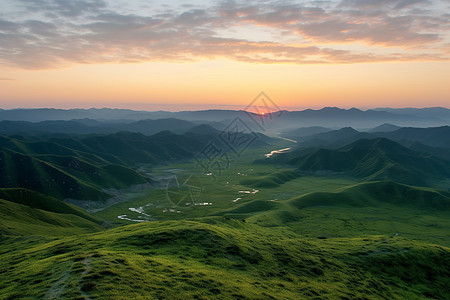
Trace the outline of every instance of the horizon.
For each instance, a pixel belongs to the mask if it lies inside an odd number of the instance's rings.
[[[119,107],[49,107],[18,107],[6,108],[0,107],[0,110],[39,110],[43,109],[56,110],[100,110],[104,109],[117,110],[126,110],[148,112],[167,112],[171,113],[182,112],[214,111],[239,111],[256,112],[251,110],[246,110],[244,107],[232,106],[236,108],[224,108],[212,107],[210,108],[206,107],[195,109],[182,109],[178,110],[162,109],[146,109]],[[335,108],[348,111],[354,109],[362,111],[368,111],[390,109],[398,110],[407,109],[446,109],[450,110],[450,107],[438,106],[410,107],[375,107],[371,108],[349,107],[328,106],[313,108],[315,107],[308,107],[293,109],[289,109],[289,107],[283,107],[278,110],[271,110],[270,114],[282,111],[290,112],[303,111],[310,110],[319,111],[324,109]],[[188,104],[187,108],[192,108],[192,106]],[[263,108],[262,106],[259,108]]]

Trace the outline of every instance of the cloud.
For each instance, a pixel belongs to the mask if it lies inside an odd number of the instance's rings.
[[[15,79],[9,78],[1,78],[0,76],[0,81],[15,81]]]
[[[299,5],[271,5],[261,8],[257,14],[247,15],[243,18],[248,22],[252,22],[261,26],[272,26],[286,30],[315,42],[336,43],[361,42],[374,45],[387,46],[403,46],[408,47],[427,44],[440,41],[440,34],[448,28],[448,18],[422,15],[416,13],[406,14],[391,14],[392,9],[407,8],[427,1],[421,0],[410,0],[407,6],[404,1],[378,0],[346,0],[336,7],[328,11],[319,7],[306,7]],[[237,7],[234,15],[244,15]],[[422,32],[426,29],[435,31],[432,32]],[[425,26],[433,24],[434,28]]]
[[[229,1],[206,7],[183,6],[164,10],[154,8],[136,12],[114,9],[102,0],[18,0],[18,7],[27,12],[20,18],[0,18],[0,64],[27,69],[58,68],[75,63],[113,63],[159,61],[187,61],[205,58],[224,58],[253,63],[283,63],[306,64],[354,63],[396,61],[448,60],[448,34],[450,27],[448,15],[422,7],[430,2],[426,0],[344,0],[336,4],[330,1],[319,1],[304,3],[293,2],[251,1],[243,2]]]
[[[75,0],[77,1],[69,0],[15,0],[18,2],[27,10],[31,12],[43,12],[47,13],[51,16],[58,17],[56,16],[65,17],[77,17],[82,15],[86,13],[98,12],[106,8],[107,6],[106,2],[102,0]]]
[[[342,7],[350,7],[354,8],[356,7],[360,9],[396,9],[398,10],[417,5],[425,5],[429,4],[430,0],[343,0],[339,6]]]

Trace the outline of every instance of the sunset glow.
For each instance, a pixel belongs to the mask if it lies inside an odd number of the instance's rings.
[[[348,0],[325,2],[292,1],[288,2],[215,2],[197,1],[191,5],[182,5],[170,0],[167,5],[130,0],[127,7],[120,6],[118,1],[87,0],[71,2],[52,0],[27,1],[21,0],[0,2],[0,108],[27,107],[111,107],[178,110],[204,108],[243,108],[261,91],[265,91],[281,107],[288,109],[317,108],[329,106],[369,108],[386,106],[399,107],[450,106],[450,25],[444,12],[450,9],[448,1],[393,1]]]

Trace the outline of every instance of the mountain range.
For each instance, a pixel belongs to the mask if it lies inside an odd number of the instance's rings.
[[[284,137],[298,141],[300,147],[313,147],[311,146],[330,148],[336,148],[357,140],[363,138],[367,138],[371,139],[379,137],[383,137],[388,138],[419,152],[425,152],[444,159],[450,159],[450,126],[432,127],[426,128],[400,127],[390,124],[384,124],[375,128],[365,131],[359,131],[350,127],[346,127],[335,130],[321,128],[317,134],[314,127],[312,131],[309,127],[285,131],[282,134]]]
[[[237,117],[245,121],[253,130],[278,131],[293,128],[312,126],[322,126],[331,128],[351,126],[357,128],[366,128],[378,126],[384,123],[392,123],[398,126],[409,126],[424,127],[448,125],[450,121],[450,109],[444,108],[404,109],[383,109],[361,110],[356,108],[344,109],[333,107],[327,107],[317,110],[308,109],[300,111],[291,111],[283,110],[276,112],[268,112],[264,116],[239,110],[212,110],[172,112],[162,111],[138,111],[122,109],[70,109],[66,110],[60,109],[22,109],[0,110],[0,120],[7,121],[23,121],[30,122],[84,120],[84,125],[100,125],[84,119],[91,119],[103,123],[98,127],[114,127],[113,124],[104,124],[109,122],[124,123],[149,119],[168,119],[173,118],[198,123],[217,122],[227,124]],[[87,130],[83,126],[78,130]]]
[[[424,186],[431,185],[434,180],[439,180],[450,178],[450,161],[438,158],[412,150],[386,138],[377,138],[373,139],[360,139],[336,149],[320,148],[298,149],[286,154],[282,154],[275,158],[272,162],[283,163],[295,166],[300,170],[308,172],[318,173],[329,172],[345,174],[359,178],[364,181],[392,180],[393,181],[413,185]]]
[[[450,133],[448,108],[368,110],[325,108],[320,110],[286,111],[257,115],[241,111],[217,110],[172,113],[108,109],[72,110],[0,110],[0,299],[336,299],[444,299],[448,297],[450,254],[449,218],[450,206]],[[199,167],[199,156],[216,148],[219,154],[232,158],[229,167],[213,180],[213,173]]]
[[[147,135],[152,135],[164,130],[168,130],[177,133],[184,133],[190,129],[200,125],[193,122],[172,118],[166,119],[147,119],[136,121],[123,121],[117,120],[113,122],[100,122],[92,119],[64,120],[42,121],[34,123],[23,121],[0,121],[0,133],[9,135],[13,134],[30,135],[59,134],[83,135],[90,134],[110,134],[124,131],[140,133]],[[208,122],[220,129],[224,128],[223,124],[215,122]]]
[[[109,188],[121,189],[131,185],[147,183],[151,180],[135,170],[144,163],[152,166],[171,161],[190,160],[208,144],[212,142],[226,153],[233,150],[220,136],[230,134],[227,132],[219,131],[208,125],[199,125],[191,128],[185,134],[177,134],[167,130],[150,136],[141,133],[127,132],[121,132],[103,135],[88,135],[72,136],[68,135],[32,136],[0,136],[0,188],[24,188],[37,191],[61,199],[70,198],[79,199],[104,200],[110,196],[103,190]],[[249,140],[248,147],[256,147],[268,144],[272,139],[259,133],[244,133],[240,136]]]

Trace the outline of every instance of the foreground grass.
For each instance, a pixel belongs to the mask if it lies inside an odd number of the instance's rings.
[[[304,298],[339,299],[346,298],[375,299],[379,298],[398,299],[445,298],[448,293],[450,273],[450,248],[429,245],[399,237],[379,236],[369,236],[362,238],[347,238],[317,239],[305,238],[286,228],[266,228],[241,221],[218,217],[195,221],[159,221],[120,227],[99,233],[59,239],[23,238],[3,238],[1,242],[0,283],[2,299],[32,298],[101,299],[159,299],[298,299]]]
[[[0,299],[328,299],[444,299],[449,295],[450,277],[449,221],[448,212],[450,197],[442,191],[419,189],[389,182],[359,183],[353,178],[307,176],[281,166],[254,164],[253,160],[270,149],[248,151],[214,180],[192,164],[170,165],[151,170],[152,174],[167,176],[174,173],[182,179],[195,174],[202,182],[202,192],[197,202],[211,205],[174,205],[169,201],[164,187],[154,188],[139,196],[100,211],[96,214],[117,228],[105,230],[84,218],[40,211],[4,201],[3,205],[0,238]],[[131,219],[142,220],[147,217],[154,221],[138,224],[116,217],[125,214]]]

